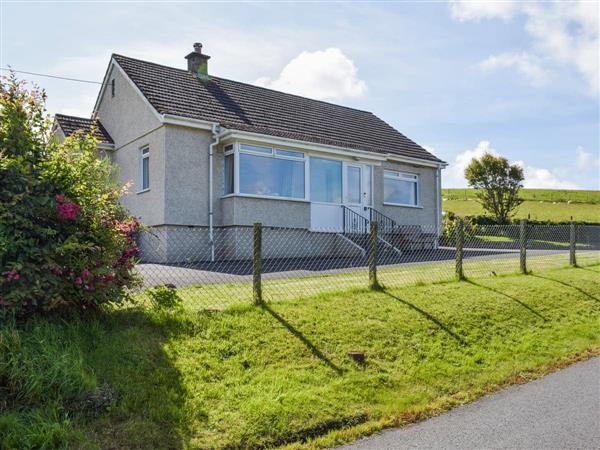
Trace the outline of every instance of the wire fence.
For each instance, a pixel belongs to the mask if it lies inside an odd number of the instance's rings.
[[[415,225],[393,225],[347,217],[342,229],[313,231],[308,229],[267,227],[260,224],[217,228],[212,231],[199,227],[166,226],[150,228],[139,236],[140,260],[136,268],[140,275],[141,285],[133,295],[145,299],[149,288],[164,286],[172,289],[193,309],[223,309],[238,304],[284,301],[361,288],[391,288],[409,285],[448,281],[454,279],[492,277],[516,273],[535,272],[572,265],[586,266],[600,263],[600,226],[578,225],[528,225],[525,221],[515,225],[472,225],[459,221],[439,234],[437,228]]]

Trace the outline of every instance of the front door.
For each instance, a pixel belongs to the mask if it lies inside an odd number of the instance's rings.
[[[311,219],[311,229],[321,231],[331,231],[338,232],[343,231],[343,205],[364,217],[368,217],[368,213],[364,207],[371,205],[371,183],[372,171],[371,166],[350,162],[312,157],[310,161]]]

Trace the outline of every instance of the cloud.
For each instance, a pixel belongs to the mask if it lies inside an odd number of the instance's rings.
[[[463,173],[473,158],[478,159],[487,153],[497,156],[500,156],[495,150],[490,147],[490,141],[480,141],[475,149],[467,150],[457,155],[452,163],[449,164],[443,175],[444,185],[446,187],[465,187],[467,183]]]
[[[451,1],[451,12],[453,18],[462,22],[467,21],[479,21],[483,19],[488,19],[499,18],[506,20],[510,19],[517,8],[516,2],[510,1],[472,1],[459,0],[455,1]]]
[[[581,146],[576,149],[576,164],[577,168],[581,171],[587,171],[595,169],[597,170],[600,166],[600,159],[597,155],[595,156],[589,152],[585,151]]]
[[[346,56],[339,48],[330,48],[313,52],[304,51],[287,64],[275,80],[268,77],[261,77],[254,82],[257,85],[321,100],[332,100],[337,101],[347,98],[359,97],[365,94],[367,87],[366,82],[358,78],[357,71],[353,61]]]
[[[484,71],[488,72],[504,68],[513,68],[528,79],[532,85],[537,87],[545,85],[549,79],[547,72],[537,63],[536,58],[525,52],[520,53],[505,53],[489,57],[478,64],[478,67]]]
[[[600,45],[599,38],[600,4],[596,2],[547,2],[543,3],[523,2],[475,2],[457,1],[450,4],[452,17],[460,22],[497,19],[508,20],[519,15],[525,16],[524,27],[532,39],[532,48],[528,51],[549,65],[553,65],[572,68],[579,73],[586,83],[590,93],[597,94],[599,90],[599,53]],[[511,65],[525,75],[530,77],[530,71],[524,71],[523,66],[515,63]]]
[[[524,184],[524,188],[550,189],[577,189],[581,188],[577,184],[560,178],[556,172],[548,169],[528,165],[524,165],[523,161],[515,161],[515,163],[523,167],[525,177]]]
[[[489,141],[482,140],[474,149],[466,150],[456,155],[454,160],[443,173],[443,181],[444,187],[464,187],[468,185],[464,176],[464,171],[473,158],[481,158],[484,154],[488,153],[496,156],[500,156],[498,152],[492,148]],[[533,166],[526,164],[522,161],[515,161],[512,163],[517,164],[523,168],[525,177],[524,183],[524,187],[529,188],[562,189],[577,189],[580,187],[576,183],[566,180],[557,173],[557,171]]]

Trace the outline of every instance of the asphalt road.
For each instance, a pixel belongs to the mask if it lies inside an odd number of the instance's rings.
[[[428,420],[399,429],[389,430],[375,436],[358,441],[344,449],[544,449],[600,449],[600,357],[568,367],[560,371],[524,385],[512,387]]]

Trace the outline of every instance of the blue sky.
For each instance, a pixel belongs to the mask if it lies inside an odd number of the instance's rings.
[[[195,3],[59,2],[33,3],[1,1],[0,65],[22,70],[100,81],[112,52],[183,68],[193,42],[202,41],[205,52],[211,55],[209,71],[218,76],[268,86],[371,111],[451,164],[443,178],[445,187],[465,186],[461,173],[469,158],[493,151],[525,166],[527,187],[600,189],[598,74],[598,3],[441,2],[365,3]],[[89,116],[100,86],[21,75],[47,89],[49,111]]]

